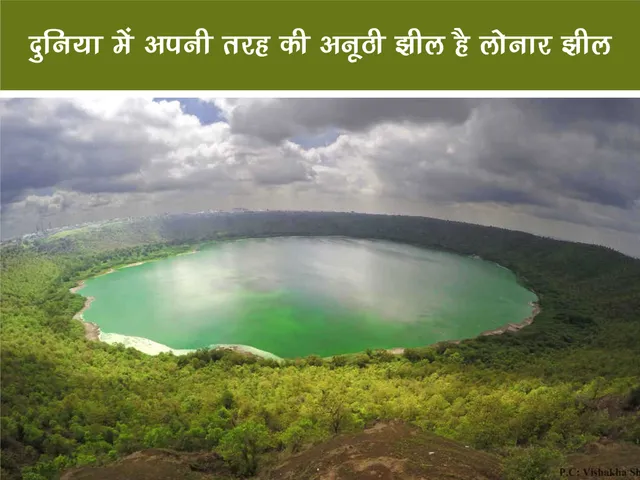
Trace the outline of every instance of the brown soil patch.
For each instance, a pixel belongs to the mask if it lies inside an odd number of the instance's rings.
[[[99,341],[100,337],[100,330],[98,325],[94,323],[82,321],[85,332],[85,338],[90,341]]]
[[[180,453],[169,450],[159,449],[151,449],[134,453],[113,464],[102,467],[81,467],[66,471],[59,480],[226,480],[231,478],[221,459],[211,453]]]
[[[502,471],[500,459],[494,455],[468,448],[463,444],[427,433],[402,422],[378,423],[362,433],[339,436],[282,461],[275,467],[259,475],[259,480],[500,480]],[[214,453],[182,453],[161,449],[151,449],[137,452],[107,466],[74,468],[62,474],[60,480],[228,480],[237,479],[229,471],[222,460]],[[570,455],[563,467],[576,469],[580,478],[628,478],[640,474],[640,446],[627,443],[615,443],[604,439],[586,446],[581,453]],[[608,473],[617,469],[621,474],[617,475]]]
[[[80,311],[75,314],[73,318],[81,322],[82,322],[85,332],[85,338],[90,341],[99,341],[100,331],[99,326],[94,323],[84,321],[83,313],[88,309],[95,298],[93,297],[87,297],[83,307]]]
[[[285,460],[281,465],[259,476],[263,480],[443,480],[449,479],[466,480],[499,480],[501,476],[501,461],[495,456],[469,448],[462,444],[420,431],[416,428],[403,423],[395,422],[379,424],[363,433],[339,436]]]

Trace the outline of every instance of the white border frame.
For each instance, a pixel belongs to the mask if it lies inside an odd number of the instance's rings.
[[[105,90],[73,90],[69,91],[53,90],[49,91],[41,90],[34,91],[22,90],[5,90],[0,92],[0,98],[46,98],[117,97],[129,96],[134,97],[189,98],[205,97],[210,98],[640,98],[640,90],[547,90],[498,90],[494,91],[480,90],[408,90],[404,91],[394,90],[248,90]]]

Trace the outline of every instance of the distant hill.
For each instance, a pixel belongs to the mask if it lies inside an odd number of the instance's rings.
[[[490,244],[493,250],[500,250],[508,247],[515,242],[532,242],[534,238],[539,246],[577,243],[536,236],[528,233],[478,225],[423,217],[332,212],[260,211],[241,211],[237,212],[205,212],[122,219],[85,225],[36,236],[28,236],[24,243],[55,251],[77,248],[93,250],[105,250],[161,242],[197,242],[229,237],[253,237],[283,235],[340,235],[353,237],[382,238],[456,250],[460,253],[476,253],[479,246],[484,250]],[[613,249],[581,243],[588,251]]]

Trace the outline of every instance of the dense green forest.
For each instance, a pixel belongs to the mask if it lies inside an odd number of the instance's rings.
[[[240,478],[256,474],[276,459],[340,433],[357,431],[380,420],[401,419],[443,436],[503,455],[512,478],[553,478],[550,466],[563,456],[603,436],[622,442],[640,443],[640,261],[603,247],[570,243],[494,228],[415,217],[330,213],[250,212],[233,214],[168,216],[111,223],[3,245],[1,253],[2,372],[1,425],[1,478],[37,480],[56,478],[61,470],[76,465],[102,464],[143,448],[158,447],[189,451],[214,450]],[[542,310],[533,324],[518,332],[406,350],[402,357],[379,351],[322,359],[314,356],[277,362],[233,353],[199,351],[180,358],[167,353],[152,357],[132,349],[84,340],[83,325],[71,318],[83,305],[84,297],[68,292],[78,281],[119,265],[185,252],[202,243],[244,237],[285,235],[333,235],[391,240],[468,255],[475,254],[515,271],[522,283],[538,294]]]

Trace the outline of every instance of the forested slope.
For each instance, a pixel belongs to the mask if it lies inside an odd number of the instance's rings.
[[[105,226],[2,247],[2,478],[54,479],[60,470],[71,466],[104,463],[142,448],[170,448],[187,451],[216,450],[238,476],[264,471],[279,457],[342,432],[358,431],[376,421],[397,419],[411,422],[431,432],[514,459],[507,464],[517,471],[520,455],[533,456],[544,465],[603,436],[623,441],[640,443],[640,261],[605,248],[558,241],[500,229],[414,217],[326,213],[267,212],[263,213],[170,216],[109,224]],[[118,265],[187,251],[198,243],[242,237],[275,235],[335,235],[392,240],[469,255],[475,254],[515,270],[523,283],[540,296],[542,311],[533,324],[516,333],[408,350],[402,358],[374,351],[326,361],[313,357],[279,363],[231,354],[200,352],[179,359],[167,354],[152,358],[136,351],[84,340],[82,326],[71,318],[83,305],[83,298],[67,291],[79,280]]]

